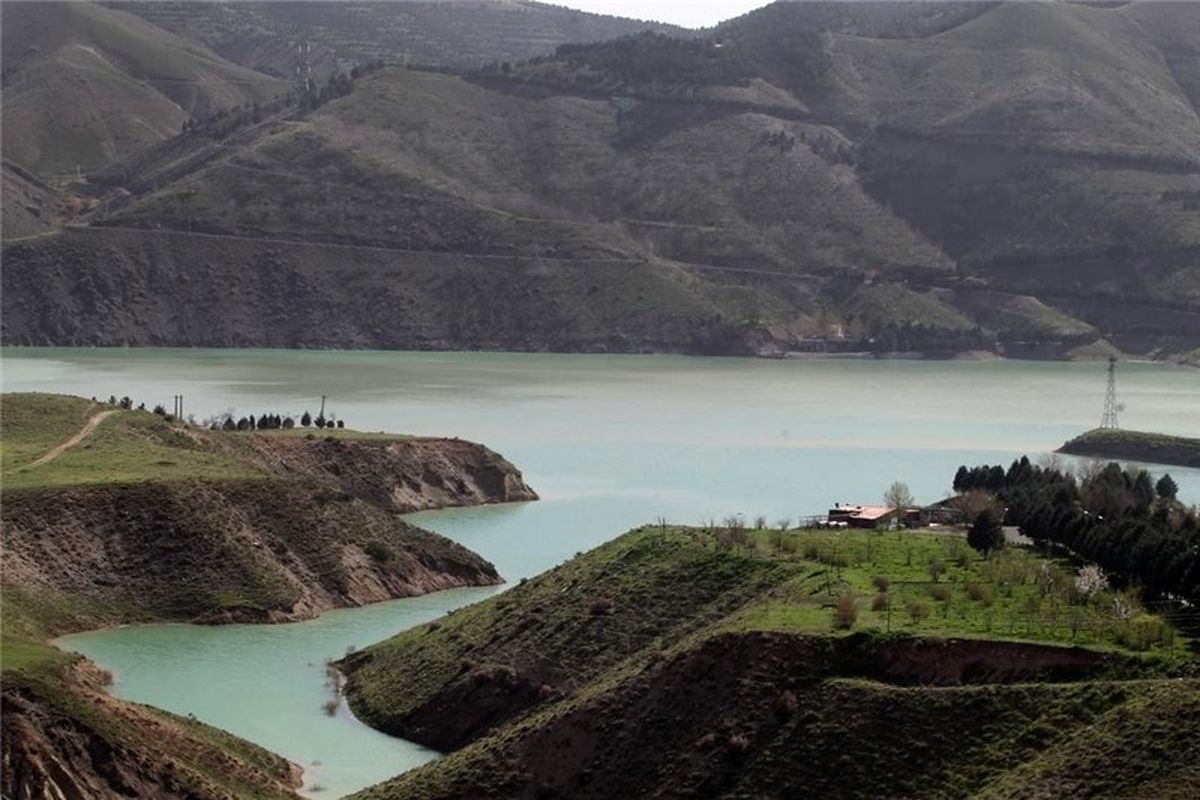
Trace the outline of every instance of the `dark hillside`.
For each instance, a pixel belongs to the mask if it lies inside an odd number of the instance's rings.
[[[178,133],[189,116],[201,117],[265,99],[286,91],[286,84],[226,61],[202,47],[172,35],[135,16],[92,3],[43,2],[6,2],[3,6],[3,82],[4,157],[44,177],[92,169]]]
[[[1195,733],[1200,725],[1200,682],[1036,683],[943,688],[907,687],[821,675],[829,643],[784,635],[732,635],[710,641],[591,696],[559,714],[548,714],[355,796],[361,800],[456,798],[470,796],[509,798],[598,798],[649,796],[673,798],[780,798],[806,796],[931,798],[1063,796],[1086,792],[1100,796],[1187,799],[1200,775]],[[1130,747],[1110,747],[1113,741],[1129,741]]]
[[[100,314],[82,298],[112,298],[74,237],[6,250],[5,337],[15,343],[55,342],[492,348],[703,352],[898,351],[948,355],[971,349],[1050,358],[1117,347],[1150,358],[1179,357],[1200,347],[1200,129],[1195,110],[1194,42],[1200,40],[1200,15],[1186,4],[888,3],[776,3],[693,38],[646,32],[456,74],[395,66],[360,75],[318,109],[278,108],[237,129],[191,131],[114,163],[85,188],[98,198],[77,219],[89,226],[173,232],[130,240],[126,233],[92,233],[138,289],[148,312],[133,318],[118,304]],[[262,287],[275,285],[313,298],[252,316],[241,309],[276,305]],[[335,26],[325,3],[293,8],[310,26]],[[366,24],[379,7],[342,5],[338,25]],[[273,15],[283,6],[221,4],[220,15]],[[162,292],[142,283],[151,274],[189,275]],[[217,7],[153,6],[166,15],[217,14]],[[215,278],[253,274],[232,299]],[[367,308],[357,287],[368,287],[396,301]],[[331,277],[316,292],[310,270]],[[195,310],[176,314],[178,294]],[[517,3],[508,13],[546,11]],[[421,4],[390,4],[398,15]],[[29,294],[42,281],[55,290]]]
[[[307,63],[319,68],[332,62],[357,63],[379,59],[458,68],[473,68],[489,62],[514,62],[549,53],[560,44],[600,41],[643,31],[678,34],[688,33],[676,26],[583,12],[561,6],[532,2],[503,2],[496,0],[403,0],[396,2],[229,2],[216,4],[181,2],[127,2],[110,3],[176,34],[200,42],[233,61],[265,72],[286,76],[294,73],[296,43],[308,43]]]

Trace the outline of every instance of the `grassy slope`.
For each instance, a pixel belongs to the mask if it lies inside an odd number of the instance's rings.
[[[1132,642],[1128,625],[1108,618],[1110,599],[1099,595],[1083,605],[1071,605],[1065,596],[1073,574],[1063,566],[1042,567],[1042,561],[1018,550],[985,562],[957,536],[925,534],[824,534],[812,531],[754,532],[745,546],[717,547],[713,534],[692,530],[643,528],[632,532],[489,601],[456,612],[433,626],[409,631],[347,659],[347,694],[356,713],[374,726],[444,748],[457,746],[549,699],[575,693],[628,659],[639,661],[719,631],[837,634],[832,607],[842,595],[853,595],[859,612],[855,629],[927,636],[959,636],[1086,644],[1117,651]],[[1168,638],[1146,645],[1169,662],[1175,649],[1171,632],[1150,619],[1143,624]],[[892,610],[871,610],[877,575],[890,579]],[[930,581],[929,564],[935,560],[947,569],[937,582]],[[592,609],[608,600],[612,609]]]
[[[1095,429],[1079,436],[1063,445],[1059,451],[1064,453],[1110,459],[1132,460],[1139,462],[1195,467],[1200,466],[1200,440],[1166,434],[1121,430]]]
[[[177,133],[190,114],[205,116],[217,109],[228,109],[249,101],[267,99],[287,89],[283,83],[225,61],[204,48],[170,34],[130,14],[93,3],[16,3],[6,3],[3,11],[6,84],[3,107],[5,156],[44,176],[75,171],[77,164],[88,170]]]
[[[1113,652],[1119,626],[1104,620],[1102,597],[1084,609],[1096,628],[1074,637],[1064,619],[1073,610],[1038,575],[1065,577],[1024,552],[983,561],[954,536],[914,534],[751,533],[748,544],[723,550],[703,531],[641,528],[508,592],[346,659],[350,703],[370,723],[421,735],[436,730],[452,746],[493,731],[440,761],[360,794],[372,800],[469,796],[618,796],[783,797],[832,791],[846,797],[1062,796],[1082,787],[1137,796],[1183,797],[1196,772],[1193,756],[1200,688],[1195,682],[1103,680],[1103,676],[1168,674],[1186,668],[1186,658],[1156,646],[1151,655],[1123,656],[1061,673],[1083,682],[1023,683],[1074,651],[1052,648],[1035,657],[991,643],[1009,637],[1055,642],[1083,641]],[[894,682],[957,681],[955,648],[976,648],[965,664],[992,662],[999,670],[981,686],[934,688],[897,686]],[[839,637],[833,629],[831,605],[845,591],[857,596],[860,608],[855,628],[868,636]],[[868,611],[876,574],[892,579],[894,639],[883,634],[887,613]],[[1172,744],[1112,754],[1115,731],[1137,738],[1164,732]],[[930,616],[914,623],[902,609],[913,602],[929,604]],[[933,557],[950,566],[936,585],[928,580],[927,563]],[[688,566],[703,563],[714,579],[699,586]],[[976,637],[940,651],[935,637]],[[590,613],[597,596],[612,598],[611,611]],[[928,648],[923,667],[898,656]],[[1009,621],[1027,618],[1035,597],[1042,609],[1028,624]],[[985,587],[979,600],[967,592],[968,581]],[[949,587],[949,602],[933,597]]]

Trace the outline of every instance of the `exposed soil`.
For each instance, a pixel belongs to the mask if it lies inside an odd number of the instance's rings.
[[[309,482],[269,480],[193,481],[12,492],[5,498],[3,562],[6,584],[40,599],[59,598],[80,606],[75,625],[146,619],[166,619],[202,622],[278,622],[309,618],[331,608],[357,605],[455,587],[494,584],[501,580],[490,563],[455,542],[404,523],[390,513],[343,492]]]
[[[876,647],[872,639],[806,637],[786,633],[722,634],[674,657],[652,660],[636,675],[519,723],[460,752],[453,760],[434,764],[362,793],[361,798],[616,798],[960,797],[973,793],[991,779],[1026,762],[1054,742],[1070,737],[1130,697],[1131,685],[1101,682],[1053,683],[1046,678],[1084,679],[1111,665],[1107,656],[1068,648],[1000,642],[901,640]],[[1177,684],[1178,691],[1197,698],[1195,680]],[[862,678],[939,686],[903,687]]]
[[[229,739],[233,738],[207,726],[112,698],[102,689],[88,663],[83,661],[69,671],[59,692],[49,695],[35,685],[18,685],[7,681],[2,693],[3,758],[0,791],[7,800],[102,800],[134,797],[167,800],[234,800],[249,790],[262,797],[293,798],[300,779],[299,767],[244,742],[244,758],[217,746],[206,738]]]
[[[401,513],[448,507],[535,500],[539,496],[525,483],[519,470],[498,454],[481,445],[457,439],[437,438],[417,438],[397,441],[326,438],[316,433],[313,439],[242,435],[225,440],[244,446],[238,452],[259,467],[280,475],[304,476],[341,489],[382,508]]]

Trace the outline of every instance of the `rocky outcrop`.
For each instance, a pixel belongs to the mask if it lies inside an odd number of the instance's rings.
[[[283,476],[301,476],[333,486],[380,507],[402,513],[448,507],[536,500],[538,496],[525,482],[520,471],[496,452],[476,443],[450,438],[371,438],[353,439],[326,437],[318,433],[309,438],[289,438],[248,434],[222,437],[227,444],[238,449],[241,456],[266,471]]]

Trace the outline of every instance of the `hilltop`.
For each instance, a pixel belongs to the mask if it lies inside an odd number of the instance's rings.
[[[0,478],[3,482],[3,614],[4,796],[100,797],[117,793],[170,798],[293,797],[300,770],[279,757],[194,720],[116,700],[105,693],[106,676],[80,657],[62,653],[45,642],[53,636],[98,626],[136,622],[281,622],[312,617],[325,610],[462,586],[491,585],[501,581],[492,565],[465,547],[401,521],[395,512],[456,505],[536,499],[513,465],[483,446],[463,441],[327,430],[224,431],[198,428],[161,414],[61,395],[7,394],[0,398]]]
[[[366,798],[633,796],[760,797],[831,791],[850,797],[1020,796],[1077,789],[1183,798],[1196,777],[1194,734],[1200,721],[1200,681],[1164,678],[1195,671],[1163,622],[1138,616],[1150,638],[1130,638],[1100,610],[1109,601],[1098,595],[1092,604],[1053,598],[1070,584],[1074,566],[1015,549],[985,560],[953,532],[837,533],[797,530],[692,529],[658,526],[638,529],[497,596],[343,659],[348,697],[356,714],[377,728],[456,752],[356,796]],[[1166,736],[1156,756],[1139,747],[1113,758],[1106,746],[1109,736]],[[905,736],[880,736],[880,730],[904,730]]]
[[[133,15],[89,2],[12,2],[3,4],[3,84],[3,157],[44,178],[93,170],[179,133],[184,122],[192,116],[203,117],[257,102],[265,102],[288,90],[284,82],[226,61],[199,45],[183,40]]]

